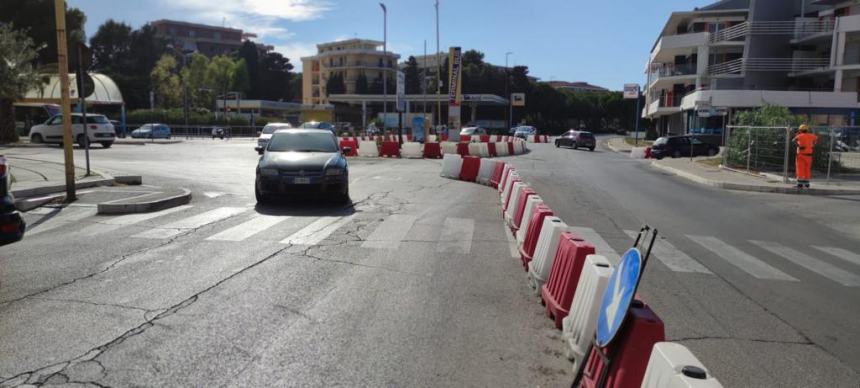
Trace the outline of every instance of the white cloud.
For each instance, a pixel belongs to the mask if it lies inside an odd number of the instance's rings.
[[[275,51],[280,53],[289,58],[291,63],[296,67],[296,71],[301,71],[301,57],[311,56],[317,54],[317,49],[316,44],[312,43],[294,42],[290,42],[280,45],[275,45]]]

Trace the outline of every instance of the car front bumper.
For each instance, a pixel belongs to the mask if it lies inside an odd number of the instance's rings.
[[[257,181],[257,186],[260,192],[265,195],[307,195],[330,194],[342,194],[347,192],[348,184],[348,175],[341,175],[337,176],[318,176],[306,177],[278,176],[268,177],[258,176]]]

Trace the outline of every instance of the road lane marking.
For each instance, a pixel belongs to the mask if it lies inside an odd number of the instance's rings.
[[[515,238],[511,232],[510,234],[510,230],[503,221],[503,232],[507,238],[511,257],[516,258],[522,258],[518,250],[517,243]]]
[[[256,214],[252,219],[223,231],[207,238],[207,240],[224,241],[242,241],[254,235],[270,228],[292,217],[289,216],[279,216],[260,214]]]
[[[45,221],[28,229],[27,235],[31,236],[55,229],[64,225],[71,224],[89,217],[94,217],[97,213],[97,209],[93,207],[67,207],[63,208],[58,208],[53,216],[47,215],[43,217],[50,217]]]
[[[856,275],[823,261],[819,260],[794,249],[782,245],[774,242],[749,240],[750,242],[781,257],[809,270],[845,286],[852,287],[856,287],[860,286],[860,276]]]
[[[366,239],[361,246],[362,248],[377,249],[395,249],[399,248],[401,242],[405,237],[418,218],[414,215],[409,215],[395,214],[388,217],[381,223],[377,227]]]
[[[685,235],[691,240],[702,246],[721,258],[758,279],[764,279],[790,281],[797,281],[797,279],[742,251],[716,238],[708,236]]]
[[[466,254],[470,253],[474,231],[474,219],[448,217],[444,221],[438,244],[435,251],[442,253],[455,253]]]
[[[569,231],[583,238],[587,242],[594,246],[596,254],[604,256],[613,266],[617,266],[621,256],[592,228],[582,227],[569,227]]]
[[[816,249],[857,265],[860,265],[860,254],[846,250],[841,248],[834,247],[812,246]]]
[[[223,220],[249,210],[247,208],[233,207],[222,207],[189,217],[155,228],[131,236],[136,238],[159,239],[170,238],[182,233],[187,230],[194,229]]]
[[[322,241],[342,226],[351,221],[354,215],[339,217],[331,216],[321,217],[316,221],[289,236],[280,242],[284,244],[303,245],[315,245]]]
[[[658,260],[668,267],[671,271],[679,272],[713,274],[700,263],[678,249],[664,238],[658,238],[655,242],[653,248],[653,252]],[[628,230],[624,230],[627,235],[634,239],[638,236],[639,232]]]
[[[80,234],[93,235],[111,232],[125,226],[133,225],[144,221],[170,214],[186,210],[194,206],[189,205],[179,206],[159,211],[148,213],[132,214],[107,218],[84,228],[79,231]]]

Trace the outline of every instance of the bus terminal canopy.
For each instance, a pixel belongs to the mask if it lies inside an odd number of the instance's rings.
[[[115,82],[106,75],[97,73],[91,73],[88,75],[92,78],[94,85],[94,89],[92,94],[86,97],[87,105],[123,105],[124,103],[121,92]],[[61,88],[59,75],[53,74],[49,77],[49,82],[40,88],[32,89],[25,94],[24,98],[19,100],[19,102],[26,103],[34,103],[57,104],[61,104]],[[76,74],[69,74],[70,90],[70,97],[73,101],[79,98],[78,93]]]

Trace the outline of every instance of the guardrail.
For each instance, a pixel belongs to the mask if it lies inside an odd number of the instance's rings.
[[[835,21],[831,19],[823,20],[808,20],[798,19],[791,21],[759,21],[751,22],[747,21],[711,34],[710,43],[717,43],[731,41],[747,35],[790,35],[797,39],[802,39],[819,34],[833,32],[835,25]]]
[[[713,65],[708,67],[708,74],[712,76],[741,75],[745,72],[783,71],[795,73],[822,69],[826,69],[830,64],[829,58],[740,58],[735,60]]]

